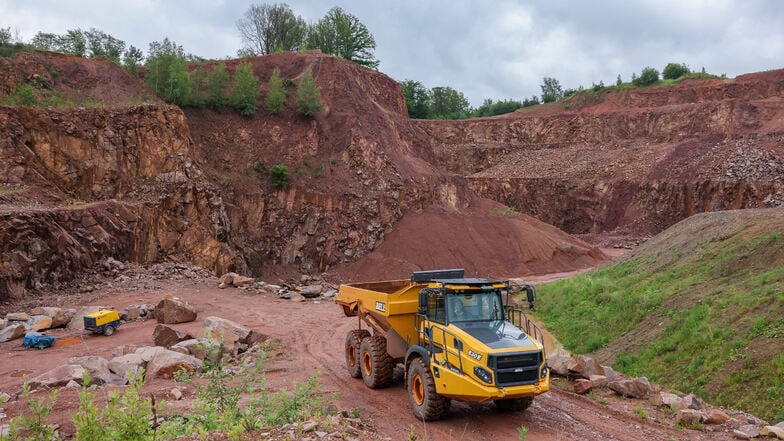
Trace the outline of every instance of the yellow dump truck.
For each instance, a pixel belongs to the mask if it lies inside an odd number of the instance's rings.
[[[513,285],[508,281],[479,278],[465,278],[463,269],[414,272],[410,280],[401,280],[347,284],[341,285],[336,300],[346,316],[358,317],[357,328],[348,332],[345,343],[346,365],[351,376],[362,379],[369,388],[380,388],[392,384],[394,367],[401,362],[412,411],[417,418],[428,421],[439,419],[447,413],[452,399],[470,402],[494,402],[499,410],[513,411],[527,409],[535,396],[549,390],[549,371],[546,361],[541,330],[527,317],[524,311],[509,306],[510,295],[524,290],[528,293],[529,306],[533,306],[533,288],[529,285]]]

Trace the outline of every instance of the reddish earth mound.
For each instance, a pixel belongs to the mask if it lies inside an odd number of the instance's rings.
[[[577,270],[594,266],[608,257],[601,251],[553,227],[526,215],[509,213],[502,205],[478,198],[466,209],[461,211],[432,208],[406,213],[385,238],[383,243],[371,253],[355,263],[341,265],[335,269],[343,281],[407,279],[413,271],[444,268],[465,268],[467,276],[517,277],[527,275]]]

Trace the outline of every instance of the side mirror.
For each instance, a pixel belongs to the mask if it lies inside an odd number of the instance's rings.
[[[418,313],[422,315],[426,315],[427,311],[427,293],[424,289],[419,292],[419,304]]]

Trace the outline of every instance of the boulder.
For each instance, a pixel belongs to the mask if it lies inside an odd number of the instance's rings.
[[[676,417],[676,423],[677,423],[683,426],[693,426],[700,423],[704,421],[706,417],[701,411],[693,409],[680,409]]]
[[[162,324],[158,324],[155,328],[153,334],[153,343],[157,346],[168,348],[178,343],[187,340],[194,338],[186,332],[177,330],[169,326]]]
[[[248,344],[251,336],[251,329],[236,323],[230,320],[213,316],[209,316],[204,321],[203,330],[203,334],[207,339],[218,342],[222,342],[226,346],[231,347],[235,343]]]
[[[592,358],[584,355],[574,355],[567,364],[567,368],[570,376],[587,379],[591,375],[604,375],[604,370],[598,362]]]
[[[653,391],[652,387],[646,377],[633,378],[635,379],[619,380],[613,381],[608,383],[608,387],[617,393],[626,397],[642,399],[647,398]]]
[[[52,320],[49,316],[43,315],[31,315],[27,322],[26,328],[30,331],[36,332],[46,330],[52,328]]]
[[[135,353],[139,346],[132,344],[127,344],[121,346],[115,347],[111,352],[112,358],[121,356],[133,353]]]
[[[683,402],[682,398],[675,394],[666,392],[661,392],[657,401],[658,407],[666,407],[678,410],[683,409],[686,407]]]
[[[338,290],[334,289],[329,289],[322,294],[322,298],[323,297],[327,299],[332,298],[336,296],[338,292]]]
[[[591,381],[593,387],[596,388],[602,388],[608,385],[608,380],[606,376],[602,375],[591,374],[588,379]]]
[[[154,358],[159,352],[167,350],[166,348],[159,346],[146,346],[137,348],[135,354],[141,356],[144,362],[148,362]]]
[[[170,348],[171,350],[188,354],[202,360],[209,358],[213,362],[217,361],[221,353],[221,346],[217,342],[201,338],[188,340],[178,343]],[[232,351],[230,347],[222,346],[223,354],[231,354]]]
[[[125,321],[132,321],[137,319],[142,316],[142,311],[139,306],[131,305],[119,311],[120,318]]]
[[[37,307],[30,311],[30,315],[46,315],[52,319],[51,328],[59,328],[67,326],[69,322],[77,311],[73,309],[67,309],[56,307]]]
[[[750,439],[755,438],[760,436],[760,428],[753,424],[746,424],[748,425],[743,425],[733,431],[733,435],[741,439]]]
[[[552,356],[547,358],[547,363],[550,369],[551,373],[560,376],[568,376],[569,372],[567,366],[572,357],[566,356]]]
[[[15,313],[8,313],[5,318],[6,322],[12,322],[16,321],[21,322],[26,322],[29,318],[29,314],[22,312],[17,312]]]
[[[73,364],[67,364],[58,367],[36,377],[29,381],[29,385],[32,390],[47,388],[55,388],[67,385],[70,381],[74,381],[80,384],[82,384],[85,369],[81,366]]]
[[[784,440],[784,427],[780,427],[776,426],[767,426],[763,427],[760,431],[760,436],[770,437],[774,436],[778,439]]]
[[[12,324],[0,330],[0,342],[5,342],[17,339],[23,337],[26,331],[23,323],[16,322],[16,324]]]
[[[706,418],[704,423],[710,425],[720,425],[725,423],[730,420],[730,416],[721,410],[720,409],[712,408],[706,412]]]
[[[147,365],[147,372],[145,376],[145,381],[149,381],[155,378],[160,378],[171,379],[175,372],[185,369],[189,372],[193,372],[201,367],[201,361],[195,357],[164,349],[158,352],[155,356]]]
[[[96,384],[102,384],[102,380],[108,376],[111,373],[109,369],[109,361],[102,357],[98,356],[84,356],[80,357],[73,357],[68,360],[68,364],[79,365],[89,372],[90,375]]]
[[[585,379],[580,378],[575,380],[574,385],[574,392],[580,395],[583,395],[589,392],[593,387],[591,380]]]
[[[159,323],[169,324],[173,324],[191,322],[195,320],[197,316],[197,313],[194,307],[183,300],[172,296],[168,296],[160,301],[156,307],[156,318]]]
[[[113,358],[108,364],[110,371],[119,376],[127,382],[132,377],[137,377],[146,366],[147,362],[137,352],[132,354],[128,354]]]
[[[309,285],[302,288],[300,292],[301,295],[306,298],[314,298],[320,296],[323,288],[322,285]]]
[[[255,281],[253,278],[245,277],[233,272],[229,272],[220,277],[219,282],[219,288],[223,289],[229,286],[242,287],[249,287],[253,285]]]
[[[181,390],[178,388],[174,388],[170,391],[170,395],[171,395],[173,399],[177,401],[182,399],[183,398],[183,394]]]

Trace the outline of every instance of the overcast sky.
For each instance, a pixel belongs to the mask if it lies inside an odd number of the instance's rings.
[[[474,107],[487,98],[520,100],[540,93],[542,77],[556,77],[564,88],[589,87],[594,83],[614,84],[619,73],[625,82],[648,65],[661,71],[668,62],[686,63],[692,70],[706,69],[709,73],[735,75],[784,67],[784,2],[777,0],[605,0],[601,1],[559,0],[524,1],[520,0],[473,1],[465,0],[330,0],[289,0],[290,8],[309,23],[317,21],[334,5],[358,17],[375,37],[379,70],[397,80],[414,79],[429,87],[450,86],[464,93]],[[147,52],[149,43],[167,37],[183,47],[186,52],[208,58],[233,58],[242,44],[235,24],[251,4],[265,2],[188,0],[131,0],[123,2],[103,0],[0,0],[0,28],[10,27],[27,42],[39,31],[61,34],[70,29],[97,28]]]

